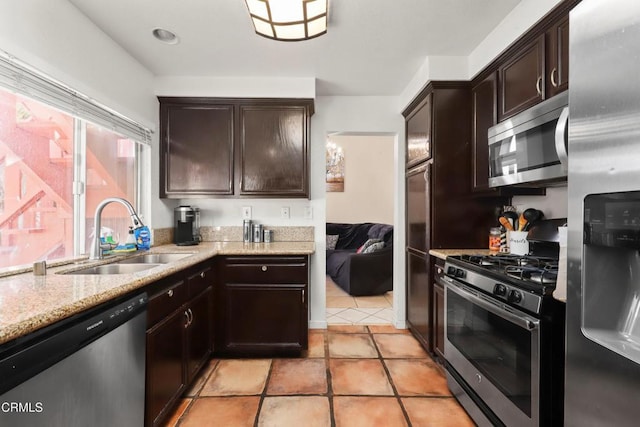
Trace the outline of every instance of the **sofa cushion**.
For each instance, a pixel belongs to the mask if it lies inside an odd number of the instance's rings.
[[[336,249],[336,245],[339,238],[339,235],[326,235],[326,249],[331,250]]]
[[[361,252],[365,254],[375,252],[380,250],[384,248],[384,242],[380,241],[379,242],[375,242],[367,247]]]
[[[356,252],[359,253],[368,253],[367,249],[372,245],[376,243],[382,242],[382,240],[378,239],[368,239],[363,245],[358,248]]]
[[[379,239],[380,241],[384,241],[386,245],[392,244],[393,234],[393,227],[392,225],[376,223],[371,226],[368,231],[367,234],[370,239]]]
[[[342,223],[326,223],[326,235],[340,235],[335,249],[351,249],[355,250],[362,246],[369,238],[368,233],[369,229],[375,224],[369,223],[350,224]]]

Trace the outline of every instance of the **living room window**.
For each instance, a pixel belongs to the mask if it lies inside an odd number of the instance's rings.
[[[80,255],[87,252],[89,239],[94,235],[93,217],[97,204],[106,197],[122,197],[130,201],[141,214],[138,186],[141,171],[139,159],[148,147],[149,131],[27,67],[0,55],[0,237],[0,268],[29,264],[39,260],[52,260]],[[103,213],[102,225],[123,241],[127,236],[129,217],[127,211],[111,204]]]

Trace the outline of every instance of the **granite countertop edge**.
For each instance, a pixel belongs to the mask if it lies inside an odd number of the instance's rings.
[[[488,255],[496,253],[491,251],[487,249],[430,249],[428,254],[444,260],[448,256],[465,255],[473,254]]]
[[[158,280],[218,255],[309,255],[315,252],[315,242],[298,242],[246,243],[240,242],[204,242],[197,246],[178,246],[171,244],[154,247],[145,253],[190,253],[188,257],[139,272],[130,274],[104,275],[67,275],[59,273],[90,267],[94,265],[111,263],[127,257],[121,256],[107,259],[103,261],[90,261],[85,258],[81,258],[74,262],[49,268],[45,276],[35,276],[30,272],[0,277],[0,346],[13,340],[134,291]],[[140,251],[129,256],[141,255]]]

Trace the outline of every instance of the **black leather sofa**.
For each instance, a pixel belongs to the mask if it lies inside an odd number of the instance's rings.
[[[392,290],[393,282],[393,226],[388,224],[370,223],[349,224],[339,223],[326,223],[326,236],[338,235],[338,238],[335,249],[326,249],[326,272],[335,283],[351,295],[356,296],[379,295]],[[368,239],[380,239],[384,244],[383,248],[371,253],[356,253],[357,249],[363,245]]]

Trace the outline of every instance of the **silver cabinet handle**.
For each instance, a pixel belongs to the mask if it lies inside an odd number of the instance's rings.
[[[536,89],[539,96],[542,96],[542,91],[541,86],[542,80],[542,76],[539,76],[536,82]]]
[[[167,291],[167,295],[170,297],[173,297],[174,293],[173,289],[171,289]]]
[[[268,269],[269,268],[265,265],[264,265],[261,267],[261,271],[266,272]]]
[[[186,318],[186,322],[184,326],[185,329],[189,327],[190,322],[189,315],[187,311],[184,311],[184,314]]]
[[[302,297],[301,295],[302,302],[304,305],[305,299],[305,291],[303,288],[302,293]]]
[[[204,279],[205,277],[205,272],[204,271],[200,273],[200,277]]]
[[[555,80],[555,74],[557,74],[557,68],[554,67],[551,72],[550,74],[550,78],[552,86],[554,87],[558,87],[558,85],[556,81]]]
[[[189,325],[191,325],[193,322],[193,313],[190,307],[188,310],[187,310],[190,317]]]

